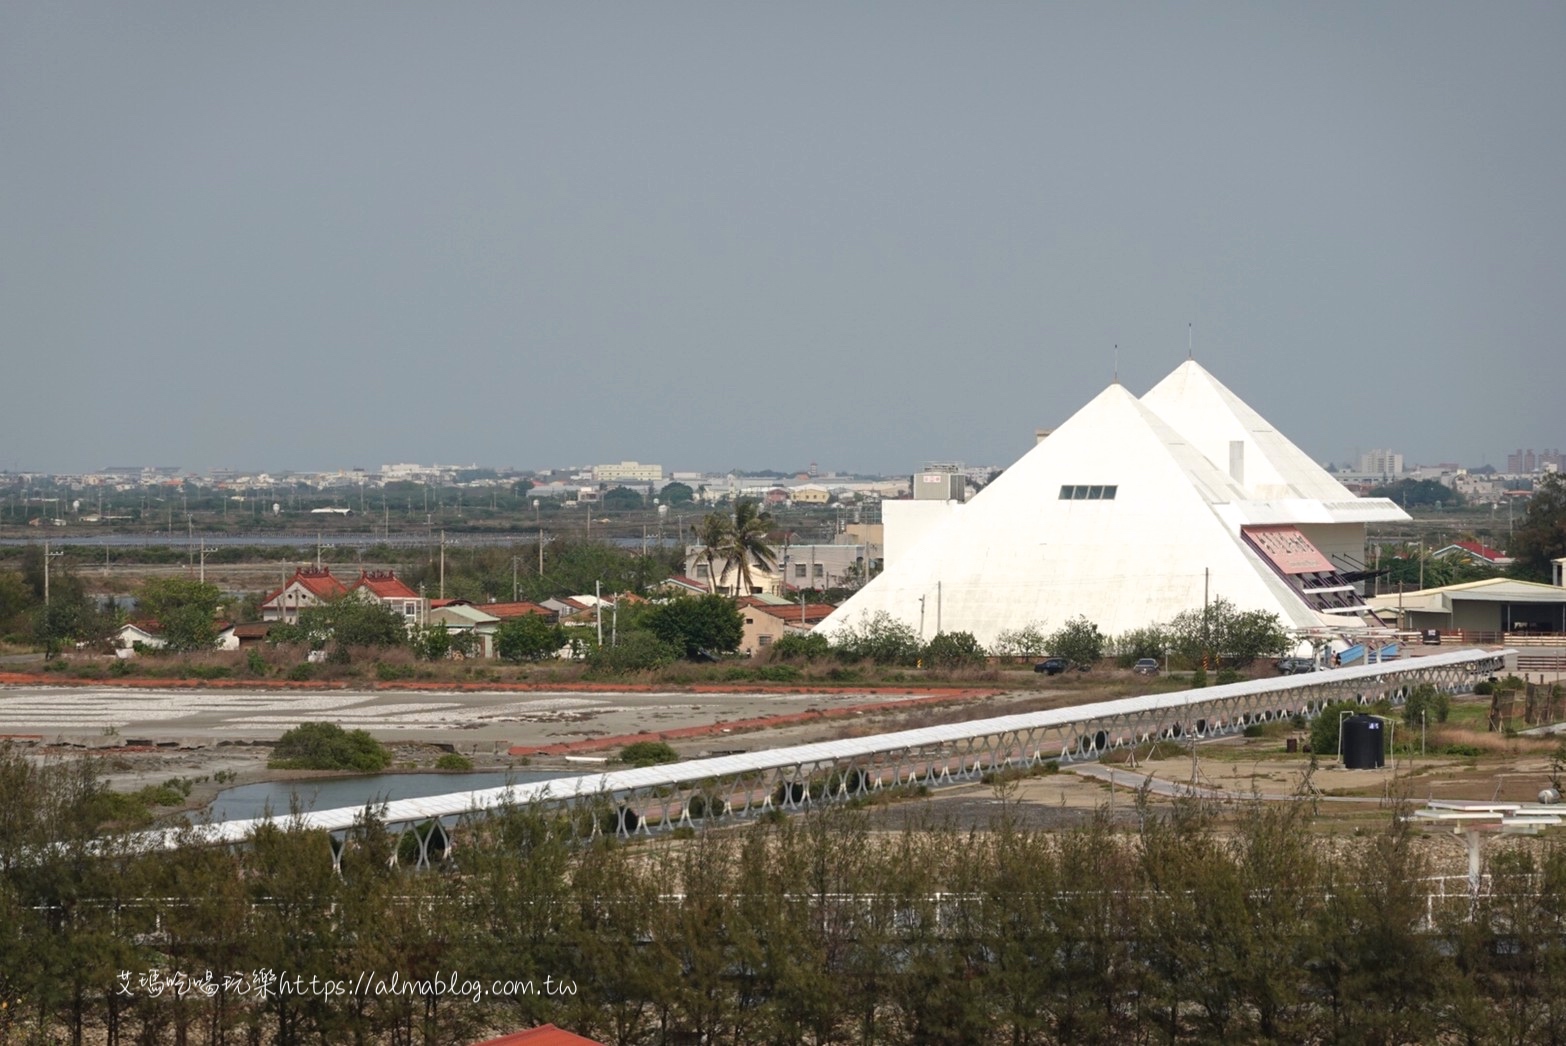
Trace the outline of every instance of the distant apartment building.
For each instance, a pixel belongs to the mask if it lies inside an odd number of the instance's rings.
[[[623,461],[617,464],[594,465],[592,469],[592,480],[601,483],[661,483],[663,479],[663,468],[657,464],[644,464],[634,461]]]
[[[1359,458],[1357,472],[1363,475],[1390,478],[1400,476],[1405,468],[1403,455],[1388,449],[1376,449],[1362,453]]]
[[[1511,474],[1529,474],[1542,471],[1559,471],[1566,466],[1566,456],[1560,449],[1546,450],[1537,453],[1530,448],[1525,451],[1520,449],[1507,456],[1506,473]]]

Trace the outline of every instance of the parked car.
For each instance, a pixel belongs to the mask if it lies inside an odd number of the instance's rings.
[[[1051,657],[1035,664],[1034,669],[1035,673],[1042,673],[1053,676],[1062,673],[1071,666],[1067,659],[1059,657]]]
[[[1275,668],[1281,674],[1288,675],[1314,672],[1317,666],[1313,658],[1302,657],[1285,657],[1275,662]]]
[[[1133,667],[1133,672],[1146,675],[1158,675],[1160,668],[1158,661],[1153,658],[1142,658],[1137,661]]]

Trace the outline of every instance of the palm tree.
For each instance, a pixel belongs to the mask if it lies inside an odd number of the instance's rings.
[[[770,514],[759,510],[756,502],[741,498],[736,500],[733,520],[724,519],[725,532],[717,550],[724,558],[724,575],[731,568],[736,570],[735,595],[750,594],[755,590],[752,574],[752,564],[770,571],[776,563],[776,552],[768,541],[768,533],[772,520]]]
[[[717,575],[714,568],[716,555],[724,544],[731,521],[724,514],[713,512],[704,517],[700,523],[692,525],[692,535],[699,546],[707,567],[710,593],[716,593]]]

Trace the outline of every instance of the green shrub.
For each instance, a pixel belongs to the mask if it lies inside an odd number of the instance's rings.
[[[302,682],[308,681],[312,678],[313,672],[313,665],[308,662],[300,662],[291,667],[286,676],[289,681]]]
[[[138,795],[112,791],[105,788],[100,790],[87,802],[84,813],[87,820],[96,825],[111,823],[132,827],[144,826],[152,821],[152,814],[146,802]]]
[[[1205,688],[1208,684],[1207,674],[1205,667],[1198,665],[1193,671],[1191,675],[1191,688]]]
[[[1003,630],[997,634],[992,651],[998,657],[1040,657],[1048,651],[1048,638],[1043,629],[1043,622],[1035,621],[1015,629]]]
[[[1076,665],[1092,665],[1102,658],[1108,641],[1099,630],[1097,625],[1084,616],[1080,615],[1069,620],[1048,638],[1050,653],[1066,659]]]
[[[1243,730],[1243,736],[1247,738],[1259,738],[1264,736],[1264,728],[1262,724],[1257,723],[1253,723],[1246,726]]]
[[[633,743],[622,748],[618,754],[619,761],[634,767],[644,767],[679,761],[679,756],[669,744],[659,741],[643,741]]]
[[[162,784],[146,786],[134,793],[135,798],[147,807],[163,806],[168,807],[181,805],[189,796],[191,789],[190,782],[180,779],[170,779]]]
[[[1220,668],[1216,674],[1215,683],[1220,686],[1235,683],[1241,680],[1240,674],[1235,668],[1227,667]]]
[[[913,629],[883,610],[863,615],[843,628],[834,638],[832,649],[839,660],[846,662],[868,660],[884,665],[913,665],[922,653],[922,645]]]
[[[1424,683],[1417,686],[1410,692],[1403,710],[1404,722],[1410,725],[1420,725],[1422,717],[1428,722],[1443,723],[1447,721],[1450,709],[1450,697],[1431,683]]]
[[[1166,630],[1157,624],[1131,630],[1113,639],[1109,645],[1113,651],[1119,668],[1131,668],[1139,660],[1145,658],[1161,659],[1172,643]]]
[[[269,667],[264,657],[259,650],[252,648],[246,652],[246,669],[251,675],[264,676],[269,672]]]
[[[643,631],[636,631],[621,636],[618,645],[597,647],[587,658],[589,666],[595,672],[618,674],[659,668],[672,663],[680,657],[679,652],[650,633]]]
[[[377,772],[385,769],[391,762],[391,756],[387,749],[363,730],[345,731],[335,723],[312,722],[303,724],[285,733],[274,748],[268,767],[277,769],[350,770],[365,772]]]
[[[1462,757],[1478,757],[1481,753],[1480,748],[1476,745],[1464,743],[1450,743],[1439,749],[1439,754]]]
[[[184,666],[182,672],[183,676],[203,680],[225,678],[231,674],[229,666],[202,664],[197,663]]]
[[[1370,710],[1353,701],[1329,703],[1311,723],[1310,740],[1310,751],[1316,755],[1337,755],[1339,751],[1340,716],[1342,712],[1362,713]]]
[[[414,666],[407,664],[396,664],[378,661],[375,666],[376,676],[380,681],[387,682],[410,679],[414,677],[415,673]]]
[[[817,634],[813,633],[787,633],[769,647],[769,656],[770,660],[795,660],[814,661],[828,657],[831,651],[830,644],[825,635]]]
[[[441,755],[436,761],[435,765],[436,769],[444,771],[469,771],[474,767],[471,759],[458,753],[450,752]]]
[[[1488,680],[1484,680],[1475,684],[1472,689],[1473,694],[1477,696],[1487,696],[1492,695],[1495,691],[1495,685]]]
[[[756,677],[763,681],[784,683],[796,681],[802,677],[803,673],[798,667],[786,664],[764,665],[755,672]]]
[[[985,650],[970,632],[942,632],[933,637],[925,646],[921,655],[924,665],[931,668],[952,669],[984,663],[986,655]]]

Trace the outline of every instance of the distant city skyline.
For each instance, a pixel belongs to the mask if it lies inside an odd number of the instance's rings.
[[[385,462],[374,465],[325,464],[302,468],[214,466],[203,468],[164,463],[159,465],[105,465],[90,469],[61,471],[4,469],[0,475],[17,473],[72,477],[158,473],[170,478],[187,475],[208,478],[304,475],[350,475],[357,473],[387,481],[410,477],[400,473],[490,471],[505,475],[544,475],[565,473],[579,476],[583,482],[644,486],[651,481],[659,485],[696,476],[712,477],[735,473],[753,476],[776,475],[787,479],[828,480],[835,478],[908,475],[919,472],[927,462],[915,462],[906,468],[880,471],[842,466],[826,468],[812,462],[796,467],[780,464],[739,465],[730,468],[706,470],[650,462],[641,464],[660,469],[661,476],[600,474],[605,467],[627,463],[586,462],[522,465],[486,461],[446,462],[432,460],[427,462]],[[1488,468],[1505,475],[1531,475],[1566,469],[1566,452],[1521,450],[1508,454],[1503,465],[1465,460],[1443,462],[1412,459],[1390,448],[1361,451],[1355,460],[1317,462],[1335,471],[1360,476],[1394,476],[1453,466],[1467,471]],[[1012,462],[952,462],[966,473],[1007,468]]]
[[[1557,415],[1566,155],[1566,4],[1240,6],[865,3],[460,6],[389,9],[379,4],[105,4],[0,4],[0,342],[5,352],[0,468],[82,473],[121,460],[278,470],[419,460],[608,461],[631,455],[707,471],[805,463],[891,474],[940,457],[1005,465],[1117,378],[1139,396],[1194,351],[1196,359],[1319,462],[1354,462],[1361,450],[1392,445],[1412,460],[1501,464],[1518,447],[1562,444],[1547,431]]]

